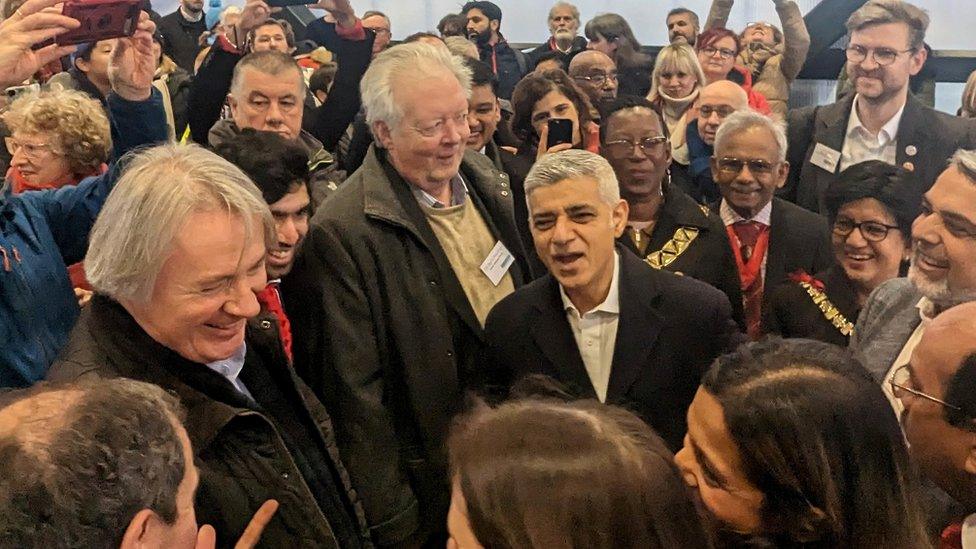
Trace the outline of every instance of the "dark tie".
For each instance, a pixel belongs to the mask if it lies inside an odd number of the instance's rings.
[[[745,315],[747,327],[747,332],[751,339],[758,339],[761,334],[761,318],[763,287],[763,281],[760,269],[759,273],[748,287],[742,288]],[[739,242],[739,250],[743,263],[748,263],[752,257],[760,234],[766,226],[758,221],[739,221],[733,224],[733,229]]]

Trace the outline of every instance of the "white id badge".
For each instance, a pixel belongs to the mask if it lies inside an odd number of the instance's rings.
[[[503,243],[499,240],[483,262],[480,267],[483,272],[496,287],[514,261],[514,257],[507,249]]]

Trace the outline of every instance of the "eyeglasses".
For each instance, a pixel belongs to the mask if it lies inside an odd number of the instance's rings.
[[[607,142],[605,146],[607,150],[617,156],[621,156],[629,154],[638,146],[645,155],[660,148],[664,144],[668,142],[667,138],[663,136],[645,137],[636,142],[630,140],[624,139]]]
[[[941,405],[952,410],[961,411],[960,407],[950,404],[943,400],[911,387],[911,376],[910,363],[906,363],[895,370],[892,375],[888,380],[893,394],[897,399],[903,399],[908,395],[924,399]]]
[[[894,63],[897,58],[900,54],[911,52],[915,52],[917,48],[911,48],[904,50],[894,50],[886,48],[869,49],[861,46],[851,44],[846,49],[846,57],[849,62],[856,63],[861,63],[866,59],[869,51],[872,55],[874,62],[881,66],[888,66]]]
[[[720,171],[729,176],[737,175],[742,171],[743,167],[748,166],[750,173],[757,175],[768,175],[772,173],[778,163],[771,163],[765,160],[759,159],[752,159],[746,160],[729,157],[723,157],[717,160],[717,164]]]
[[[713,114],[718,113],[719,118],[723,119],[735,112],[735,109],[729,106],[717,106],[703,105],[699,107],[699,117],[708,119]]]
[[[618,81],[618,77],[617,73],[612,73],[608,74],[597,74],[586,76],[581,75],[579,76],[573,76],[574,80],[583,80],[588,82],[597,86],[603,86],[607,81],[616,82]]]
[[[854,229],[858,229],[865,240],[872,242],[879,242],[885,240],[890,230],[899,230],[898,226],[887,225],[876,221],[864,221],[856,224],[852,219],[843,218],[839,218],[835,220],[832,229],[833,233],[839,236],[846,238],[852,233]]]
[[[435,122],[413,127],[420,135],[430,138],[438,136],[442,134],[447,126],[447,121],[452,121],[455,127],[463,126],[467,128],[467,111],[448,119],[442,119]]]
[[[392,30],[380,27],[375,28],[371,27],[363,27],[373,31],[377,36],[382,36],[391,35],[391,31]]]
[[[768,22],[764,21],[757,21],[755,22],[751,22],[747,24],[745,28],[747,31],[752,28],[758,26],[766,28],[774,28],[774,25]]]
[[[699,50],[708,56],[711,57],[718,53],[722,59],[731,59],[736,55],[736,51],[726,48],[716,48],[711,46],[707,46]]]
[[[55,154],[61,154],[48,143],[36,144],[23,143],[12,137],[5,137],[4,141],[8,152],[12,155],[16,154],[18,151],[22,151],[23,155],[29,159],[33,160],[40,159],[45,151]]]

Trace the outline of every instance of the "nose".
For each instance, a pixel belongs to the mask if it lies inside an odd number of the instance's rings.
[[[273,126],[280,124],[284,119],[283,115],[281,111],[280,107],[276,101],[272,101],[268,109],[266,117],[266,123]]]
[[[553,230],[552,241],[558,245],[566,245],[574,239],[575,235],[568,217],[560,216],[556,221]]]
[[[940,223],[936,218],[937,216],[933,213],[921,213],[912,224],[912,236],[913,240],[921,241],[931,245],[939,243],[938,228]]]
[[[595,41],[592,40],[588,42],[586,48],[590,50],[592,50],[596,49],[596,45]]]
[[[478,128],[479,124],[479,120],[478,120],[474,111],[469,110],[467,116],[467,123],[470,131],[474,131]]]
[[[233,292],[225,304],[223,308],[226,313],[232,316],[240,318],[251,318],[257,315],[260,311],[260,305],[256,296],[255,291],[252,287],[253,280],[248,277],[242,276],[234,282]],[[262,271],[260,288],[263,288],[267,281],[266,276]]]
[[[604,80],[603,89],[608,90],[612,90],[617,89],[618,85],[616,80],[608,77]]]
[[[697,488],[698,482],[691,465],[693,462],[692,453],[686,444],[682,448],[675,456],[675,462],[681,472],[683,479],[688,487]]]
[[[714,112],[710,113],[706,120],[707,124],[717,127],[720,125],[722,120],[720,116],[717,111],[712,111]]]
[[[11,166],[23,166],[29,163],[23,151],[23,147],[16,149],[12,156],[11,161]]]
[[[291,216],[288,216],[278,224],[277,231],[277,237],[279,242],[291,246],[295,245],[299,238],[299,233],[294,220]]]
[[[868,241],[864,238],[861,232],[860,228],[856,228],[847,236],[846,243],[850,246],[854,248],[860,248],[869,245]]]

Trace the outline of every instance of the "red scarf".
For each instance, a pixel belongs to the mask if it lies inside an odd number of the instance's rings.
[[[292,338],[290,330],[290,323],[283,308],[278,290],[278,282],[273,282],[268,284],[264,290],[257,294],[257,299],[266,310],[274,314],[278,321],[281,341],[289,362],[293,361],[292,352]]]
[[[84,177],[102,174],[106,172],[108,168],[106,164],[101,164],[99,169],[90,174],[80,176],[73,174],[66,175],[54,181],[49,182],[35,183],[29,181],[23,176],[18,168],[11,166],[6,175],[7,179],[11,182],[13,194],[18,194],[25,191],[55,189],[68,185],[75,185],[81,181]]]

